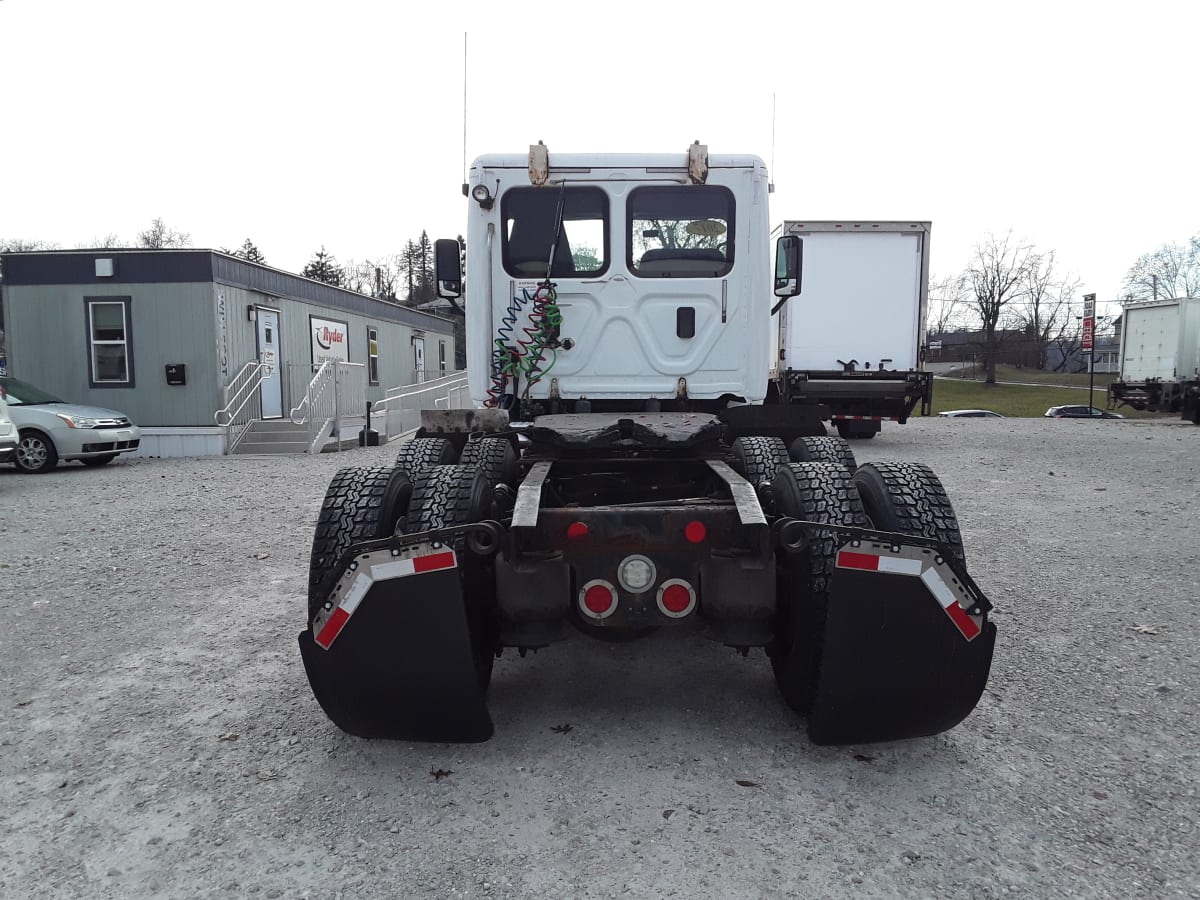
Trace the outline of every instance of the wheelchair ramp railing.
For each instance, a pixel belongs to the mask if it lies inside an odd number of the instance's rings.
[[[372,405],[371,412],[372,427],[383,432],[390,439],[410,434],[420,428],[420,414],[422,409],[445,409],[466,407],[470,405],[466,372],[457,372],[434,380],[388,389],[386,398]]]

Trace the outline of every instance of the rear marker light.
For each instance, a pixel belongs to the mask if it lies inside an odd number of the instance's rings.
[[[617,605],[617,596],[616,591],[612,584],[602,579],[596,579],[585,584],[579,592],[579,604],[582,612],[587,616],[594,619],[603,619],[615,612]]]
[[[705,539],[707,532],[706,526],[701,521],[691,521],[685,528],[685,536],[688,541],[694,543],[700,543]]]
[[[582,540],[588,537],[589,533],[589,528],[586,523],[577,521],[569,524],[566,530],[566,535],[569,540],[575,541]]]
[[[660,586],[657,597],[657,601],[660,611],[665,615],[672,618],[681,618],[687,616],[696,608],[696,593],[689,583],[681,579],[670,579]]]

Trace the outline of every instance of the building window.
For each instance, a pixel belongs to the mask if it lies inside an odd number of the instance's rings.
[[[132,354],[132,339],[130,327],[130,297],[112,297],[98,298],[85,298],[87,324],[90,385],[94,387],[134,387],[134,376]]]
[[[440,376],[444,376],[447,374],[446,363],[446,343],[443,341],[439,341],[439,372]]]
[[[379,373],[378,346],[378,329],[369,327],[367,330],[368,354],[368,364],[369,382],[372,386],[380,384]]]

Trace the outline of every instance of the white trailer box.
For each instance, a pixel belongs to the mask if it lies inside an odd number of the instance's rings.
[[[802,292],[781,308],[775,325],[775,373],[781,394],[791,402],[819,402],[829,407],[832,419],[845,437],[872,436],[886,417],[903,422],[921,400],[923,414],[928,414],[932,379],[923,371],[925,326],[928,298],[930,222],[825,221],[821,222],[786,221],[775,233],[800,236],[803,243]]]
[[[1140,409],[1179,411],[1185,383],[1196,381],[1200,375],[1200,298],[1179,298],[1125,304],[1122,318],[1121,359],[1121,378],[1109,388],[1112,400]]]

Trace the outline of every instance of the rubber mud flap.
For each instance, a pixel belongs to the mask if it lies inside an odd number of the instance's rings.
[[[918,578],[876,572],[866,573],[838,568],[830,592],[815,698],[807,723],[808,736],[816,744],[853,744],[908,739],[944,732],[960,723],[976,706],[988,679],[996,635],[995,624],[985,621],[979,634],[969,642]]]
[[[341,729],[357,737],[429,742],[481,742],[490,739],[494,730],[474,662],[458,570],[453,570],[374,582],[327,651],[316,643],[310,628],[299,634],[300,651],[313,693],[328,717]]]

